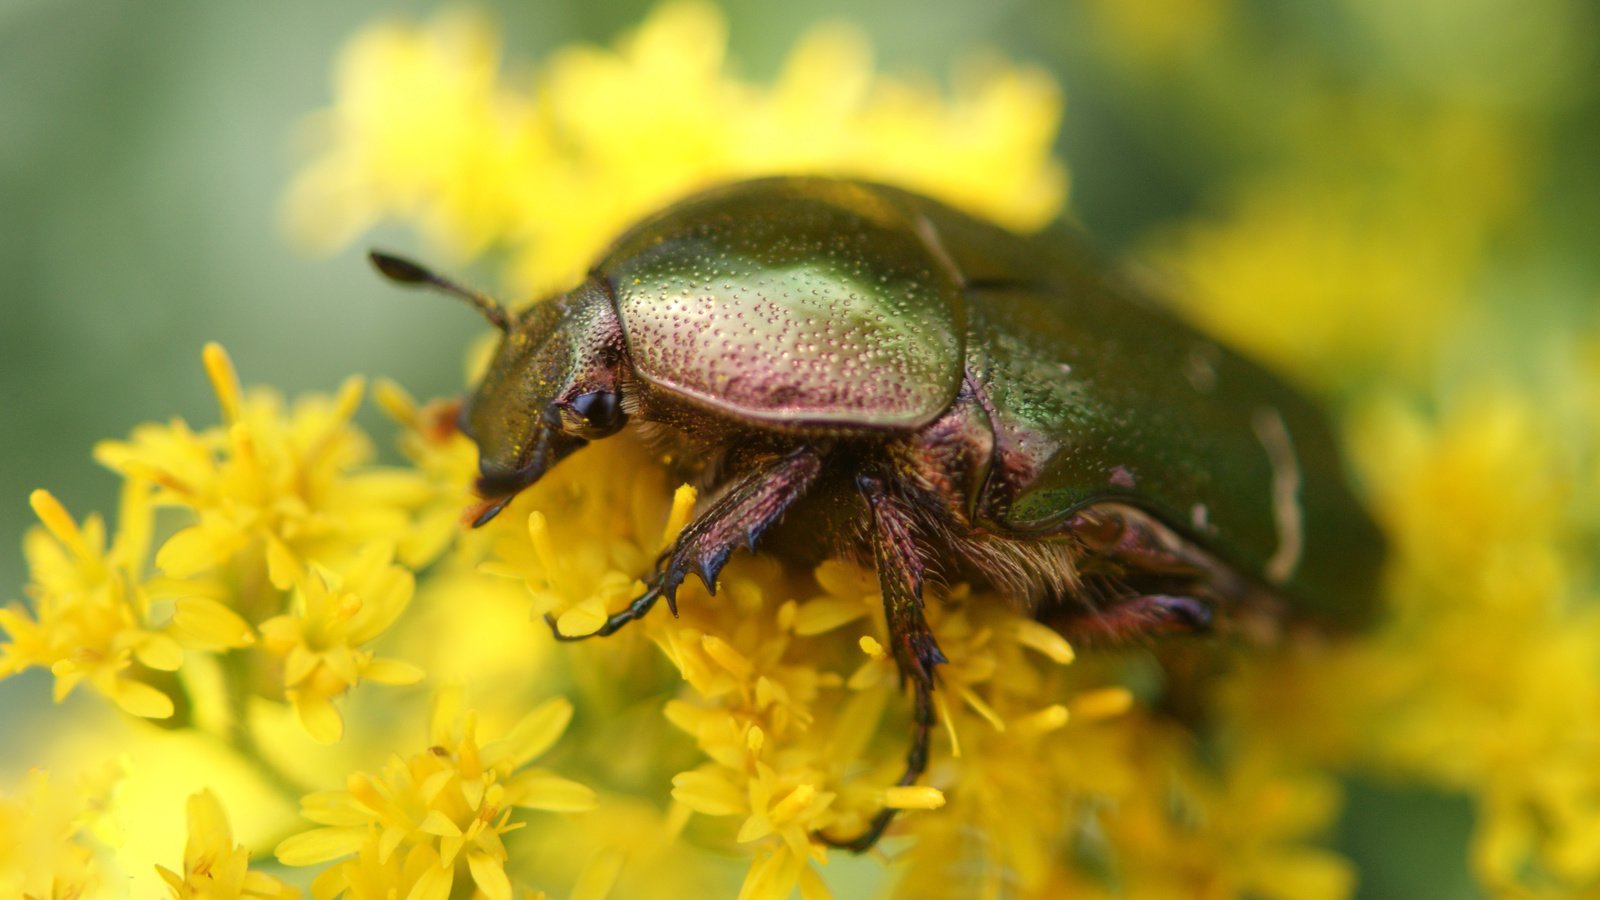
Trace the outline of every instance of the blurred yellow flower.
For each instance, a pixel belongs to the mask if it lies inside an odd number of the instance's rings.
[[[385,216],[416,222],[428,241],[455,258],[476,255],[495,243],[509,246],[517,288],[545,292],[570,285],[611,238],[631,222],[707,184],[775,172],[849,175],[894,183],[948,200],[1017,228],[1039,228],[1059,212],[1067,180],[1051,151],[1062,104],[1054,82],[1040,70],[980,62],[960,71],[954,96],[946,99],[917,84],[874,75],[867,43],[846,25],[822,26],[800,40],[769,87],[733,78],[725,58],[725,24],[713,6],[693,0],[663,4],[613,49],[574,46],[557,53],[533,78],[500,80],[498,46],[490,26],[474,16],[451,12],[424,26],[393,24],[372,28],[353,42],[340,61],[333,106],[309,124],[314,158],[291,187],[286,212],[290,232],[316,247],[339,247]]]
[[[1323,148],[1327,135],[1319,131],[1305,137],[1329,158],[1308,163],[1298,154],[1294,169],[1241,187],[1220,214],[1168,229],[1155,243],[1154,255],[1185,281],[1170,293],[1195,319],[1237,344],[1323,388],[1380,373],[1410,377],[1426,374],[1439,344],[1473,310],[1472,285],[1486,250],[1515,208],[1522,147],[1504,125],[1472,115],[1439,115],[1434,121],[1412,122],[1408,144],[1390,145],[1396,118],[1409,115],[1407,110],[1380,110],[1360,125],[1333,154]]]
[[[157,871],[167,883],[175,900],[247,900],[252,897],[267,900],[299,900],[300,891],[267,874],[249,869],[249,850],[234,844],[231,827],[219,801],[210,791],[203,791],[189,798],[187,805],[188,833],[182,874],[159,866]]]
[[[109,780],[88,780],[77,790],[53,782],[47,772],[37,769],[29,771],[23,789],[15,794],[0,794],[0,895],[35,900],[67,900],[99,894],[106,886],[107,874],[97,860],[94,850],[82,840],[93,828],[104,807],[112,786]]]

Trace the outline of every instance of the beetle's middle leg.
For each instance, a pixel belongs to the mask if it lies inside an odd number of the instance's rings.
[[[897,784],[903,787],[914,783],[928,767],[931,733],[935,723],[933,694],[935,666],[947,662],[923,614],[922,586],[925,567],[916,544],[913,520],[905,502],[873,474],[858,475],[856,485],[869,507],[871,542],[885,609],[889,641],[899,669],[902,687],[909,681],[914,696],[912,744],[907,754],[905,770]],[[869,849],[881,838],[897,811],[887,807],[879,812],[860,835],[842,839],[819,833],[818,838],[832,846],[859,852]]]
[[[736,478],[711,507],[687,524],[669,550],[659,559],[648,589],[623,609],[611,615],[597,631],[582,635],[565,635],[557,629],[554,616],[546,614],[545,618],[557,640],[570,641],[609,635],[645,614],[663,597],[676,616],[676,590],[691,571],[700,577],[710,593],[715,594],[717,577],[734,549],[742,545],[752,550],[763,532],[777,521],[789,507],[808,490],[821,470],[821,454],[814,448],[803,445],[787,454],[755,465]]]

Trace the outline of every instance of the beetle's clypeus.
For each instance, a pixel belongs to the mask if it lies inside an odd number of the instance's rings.
[[[1090,639],[1201,631],[1269,637],[1287,615],[1353,623],[1369,613],[1381,550],[1380,536],[1348,490],[1330,428],[1308,402],[1271,375],[1161,311],[1065,232],[1023,238],[911,193],[869,183],[777,177],[717,188],[668,208],[622,234],[575,290],[514,315],[412,263],[378,253],[372,259],[391,279],[440,287],[471,300],[505,336],[487,374],[461,415],[462,428],[481,448],[480,525],[565,456],[634,422],[668,445],[707,499],[648,580],[648,590],[595,633],[609,634],[674,594],[691,571],[711,590],[730,553],[741,545],[812,557],[803,547],[872,562],[878,572],[894,656],[914,695],[914,735],[902,784],[916,780],[927,763],[937,665],[945,661],[920,609],[926,571],[988,583],[1070,637]],[[887,809],[859,836],[823,839],[858,850],[874,844],[893,814]]]

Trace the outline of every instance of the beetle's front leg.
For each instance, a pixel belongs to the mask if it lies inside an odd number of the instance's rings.
[[[899,669],[902,687],[909,681],[913,692],[913,733],[904,771],[897,784],[903,787],[914,783],[928,767],[931,734],[935,721],[933,698],[935,666],[947,662],[923,614],[922,586],[925,567],[916,544],[912,517],[902,498],[891,492],[880,478],[865,473],[857,477],[857,487],[869,507],[871,542],[885,608],[889,641]],[[857,852],[868,850],[879,840],[895,816],[895,808],[882,809],[861,834],[851,838],[838,838],[820,833],[818,837],[829,845]]]
[[[690,522],[659,561],[648,590],[623,609],[611,615],[597,631],[582,635],[564,635],[556,626],[554,615],[544,616],[557,640],[570,641],[609,635],[647,613],[662,597],[676,616],[676,590],[691,571],[700,577],[710,593],[715,594],[717,577],[734,549],[742,545],[753,550],[758,539],[812,485],[821,469],[821,454],[812,447],[802,446],[784,456],[757,464],[736,478],[711,507]]]

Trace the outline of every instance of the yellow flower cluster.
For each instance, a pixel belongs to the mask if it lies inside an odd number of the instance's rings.
[[[680,616],[653,615],[603,641],[564,647],[566,675],[581,684],[633,675],[633,682],[599,684],[593,690],[662,698],[656,713],[691,740],[699,758],[670,776],[674,808],[712,820],[688,832],[696,844],[740,849],[751,858],[740,897],[828,896],[821,868],[830,858],[816,834],[853,835],[882,807],[941,811],[932,816],[903,815],[895,833],[917,837],[900,875],[916,896],[964,896],[949,881],[950,860],[958,853],[984,866],[976,882],[994,893],[1018,887],[1044,897],[1066,874],[1056,857],[1055,833],[1076,806],[1087,819],[1100,805],[1146,802],[1152,822],[1165,822],[1164,792],[1143,783],[1139,754],[1111,752],[1137,746],[1125,732],[1161,731],[1155,720],[1130,712],[1134,698],[1120,687],[1083,687],[1069,675],[1075,652],[1059,634],[1016,612],[1003,599],[956,588],[929,605],[930,621],[950,662],[941,669],[940,728],[929,785],[895,788],[910,728],[894,665],[882,648],[887,638],[875,574],[839,561],[797,574],[766,558],[737,556],[721,576],[716,598],[693,582],[680,592]],[[660,469],[630,437],[620,436],[587,448],[524,493],[490,526],[492,551],[481,570],[523,582],[538,614],[554,613],[559,627],[583,634],[644,589],[639,577],[686,519],[694,496],[683,488],[673,497]],[[629,781],[631,769],[659,770],[664,761],[681,756],[668,735],[648,730],[662,760],[617,747],[603,731],[592,732],[601,782]],[[636,672],[651,643],[671,662],[680,684]],[[1183,759],[1181,729],[1167,728],[1168,765]],[[677,812],[661,822],[657,839],[672,841],[683,824]],[[1298,842],[1315,829],[1290,827],[1273,839]],[[1194,774],[1193,790],[1225,790]],[[1165,841],[1185,839],[1171,823]]]
[[[214,654],[248,649],[249,654],[225,656],[237,691],[290,700],[309,734],[326,744],[337,740],[343,726],[331,701],[362,681],[409,684],[422,676],[414,666],[376,658],[364,647],[390,627],[411,600],[412,576],[390,560],[426,485],[407,470],[356,469],[371,458],[371,443],[348,422],[361,399],[362,384],[352,379],[335,398],[311,397],[289,410],[270,392],[244,397],[226,353],[213,344],[203,356],[223,414],[224,425],[196,432],[183,422],[141,426],[128,441],[103,442],[96,457],[126,478],[121,519],[109,550],[102,521],[92,516],[80,528],[48,492],[36,492],[32,503],[45,529],[28,537],[35,613],[7,609],[0,621],[10,636],[0,674],[12,674],[33,665],[49,666],[56,677],[58,700],[85,679],[132,714],[165,720],[190,699],[171,673],[182,667],[185,650]],[[182,510],[186,521],[155,548],[150,576],[153,510],[168,507]],[[424,563],[443,548],[436,543],[414,551],[413,565]]]

